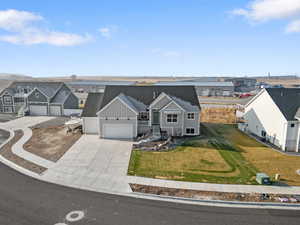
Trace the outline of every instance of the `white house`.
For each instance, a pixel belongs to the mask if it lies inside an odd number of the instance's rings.
[[[294,152],[299,152],[300,119],[300,88],[269,88],[261,90],[253,99],[246,104],[243,117],[245,122],[240,128],[261,138],[285,151]]]

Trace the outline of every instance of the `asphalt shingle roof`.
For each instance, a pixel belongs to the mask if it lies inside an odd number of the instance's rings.
[[[21,88],[29,88],[33,90],[34,88],[38,88],[40,90],[48,97],[52,97],[63,84],[63,82],[48,82],[30,81],[21,82],[17,81],[19,82],[14,82],[6,89],[9,93],[14,94],[16,94],[18,89]]]
[[[87,99],[85,103],[85,106],[82,112],[82,117],[95,117],[97,112],[99,111],[102,103],[104,93],[89,93]]]
[[[273,100],[285,117],[288,121],[290,121],[294,120],[300,106],[300,88],[267,88],[266,90]]]
[[[112,100],[121,94],[125,95],[127,100],[129,100],[136,110],[143,111],[147,105],[148,106],[163,92],[169,95],[181,100],[180,104],[184,104],[185,108],[187,105],[187,103],[200,109],[198,98],[194,86],[117,86],[106,86],[104,94],[99,93],[89,94],[85,107],[82,114],[83,117],[95,117],[97,112],[100,110]]]

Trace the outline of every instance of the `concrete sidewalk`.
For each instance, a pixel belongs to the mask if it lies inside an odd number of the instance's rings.
[[[256,193],[291,194],[300,195],[300,187],[296,186],[275,186],[253,185],[244,185],[224,184],[202,183],[190,182],[186,182],[167,180],[155,179],[140,177],[128,176],[127,182],[132,183],[153,186],[157,186],[171,188],[182,189],[195,190],[206,191],[225,192],[248,193]]]
[[[4,123],[0,123],[0,128],[8,131],[21,130],[22,130],[24,134],[20,140],[12,146],[12,152],[16,155],[26,160],[34,163],[43,167],[48,168],[52,167],[55,163],[38,156],[27,151],[23,149],[23,145],[30,139],[32,135],[32,131],[29,127],[35,126],[36,125],[50,120],[54,118],[55,117],[46,117],[42,116],[44,117],[24,117],[20,118],[10,121]]]
[[[31,153],[25,150],[24,149],[23,147],[26,142],[32,137],[32,130],[29,128],[23,128],[22,130],[24,134],[22,138],[15,144],[12,147],[12,152],[18,156],[26,160],[34,163],[38,165],[42,166],[46,168],[50,168],[54,166],[56,164],[53,162],[48,160]]]

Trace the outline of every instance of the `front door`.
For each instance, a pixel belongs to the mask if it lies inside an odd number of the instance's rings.
[[[152,116],[152,124],[154,125],[158,125],[159,124],[160,116],[159,112],[157,111],[153,111]]]

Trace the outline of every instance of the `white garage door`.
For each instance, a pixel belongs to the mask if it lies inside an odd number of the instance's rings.
[[[133,129],[133,125],[131,124],[104,124],[103,127],[103,137],[106,138],[113,138],[118,139],[118,138],[122,139],[123,138],[133,138],[134,134]]]
[[[35,116],[46,116],[47,114],[47,106],[34,105],[30,105],[29,107],[30,113],[30,115]]]
[[[50,115],[53,116],[61,116],[61,106],[50,106]]]

